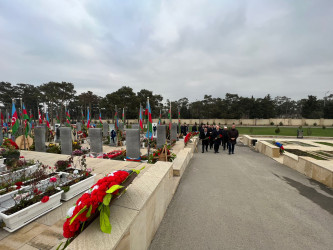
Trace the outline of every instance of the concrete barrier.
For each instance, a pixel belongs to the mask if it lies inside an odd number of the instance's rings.
[[[318,160],[312,160],[312,158],[300,156],[297,156],[293,154],[287,153],[285,153],[284,156],[283,160],[283,164],[305,175],[310,178],[315,180],[329,187],[333,188],[333,166],[331,166],[327,164],[327,166],[321,165],[327,162],[323,162],[319,165]]]

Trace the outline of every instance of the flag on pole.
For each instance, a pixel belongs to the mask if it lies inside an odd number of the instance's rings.
[[[151,110],[149,102],[149,98],[147,101],[146,111],[147,117],[147,124],[148,122],[147,131],[147,138],[151,137],[151,140],[153,140],[152,125],[152,119]]]
[[[66,113],[66,124],[67,122],[66,126],[70,126],[70,117],[69,110],[67,110]]]
[[[178,109],[178,128],[179,126],[178,130],[179,128],[179,134],[180,132],[180,128],[181,124],[180,117],[180,109]]]
[[[17,131],[20,125],[19,124],[18,116],[17,113],[14,102],[13,101],[12,108],[12,117],[11,122],[12,130],[12,134],[15,134]]]
[[[42,116],[39,108],[38,109],[39,124],[41,125],[43,123]]]
[[[89,129],[90,125],[90,116],[89,109],[88,107],[87,116],[87,129]]]
[[[103,124],[101,116],[101,112],[100,111],[99,118],[100,124]]]
[[[0,109],[0,111],[1,115],[0,113],[1,117],[1,126],[5,125],[4,124],[4,117],[2,112]]]
[[[48,112],[46,112],[46,124],[49,129],[50,130],[51,130],[50,123],[49,124],[49,119]]]
[[[57,123],[60,123],[60,120],[59,115],[60,114],[56,113],[56,119]]]
[[[115,122],[115,130],[118,130],[119,125],[118,122],[118,116],[117,111],[116,109],[114,118]]]
[[[123,109],[122,116],[122,121],[124,125],[125,122],[125,116],[124,107]]]
[[[168,113],[169,123],[169,129],[171,130],[172,121],[171,110],[171,100],[170,103],[170,108]]]
[[[161,125],[161,120],[162,116],[161,111],[160,109],[159,121],[158,124]]]
[[[140,104],[139,117],[139,124],[142,131],[143,129],[143,119],[142,112],[143,114],[142,110],[142,106]]]
[[[84,125],[85,124],[84,119],[85,121],[85,118],[83,110],[81,110],[82,114],[82,124]]]
[[[29,128],[28,124],[29,120],[29,117],[27,113],[26,109],[23,102],[22,106],[23,104],[23,117],[25,128],[25,136],[27,137],[29,133]]]

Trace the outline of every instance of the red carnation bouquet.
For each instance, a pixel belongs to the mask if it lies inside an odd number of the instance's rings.
[[[110,213],[110,209],[109,205],[111,201],[119,196],[125,187],[121,185],[131,176],[134,175],[133,177],[140,173],[140,170],[131,170],[127,171],[121,170],[109,174],[103,178],[99,180],[86,192],[77,200],[75,205],[68,210],[67,214],[67,218],[63,226],[63,236],[68,239],[65,245],[65,248],[79,233],[79,228],[82,227],[81,230],[82,231],[86,221],[97,216],[99,210],[100,216],[100,229],[105,233],[111,233],[111,225],[109,219]]]

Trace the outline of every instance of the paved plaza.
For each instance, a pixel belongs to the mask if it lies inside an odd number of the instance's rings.
[[[332,249],[333,243],[333,190],[320,184],[266,156],[256,152],[247,147],[237,146],[235,155],[229,155],[221,150],[219,154],[215,154],[211,151],[207,153],[197,153],[186,170],[171,203],[150,247],[151,250],[164,249]]]

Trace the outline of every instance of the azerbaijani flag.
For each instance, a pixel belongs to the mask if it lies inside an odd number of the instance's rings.
[[[99,118],[100,124],[103,124],[101,116],[101,112],[100,111]]]
[[[14,102],[13,101],[12,108],[12,117],[11,122],[12,130],[12,134],[15,134],[17,131],[19,127],[19,122],[17,113]]]
[[[41,125],[43,123],[41,113],[38,107],[38,112],[39,124]]]
[[[60,119],[58,113],[56,115],[56,119],[57,123],[60,123]]]
[[[50,124],[49,121],[48,111],[46,114],[46,124],[49,129],[50,131],[51,129]]]
[[[90,125],[90,118],[89,109],[88,107],[87,116],[87,129],[89,129]]]
[[[168,112],[169,124],[169,129],[171,130],[172,121],[171,112],[171,100],[170,103],[170,108]]]
[[[119,128],[118,124],[119,126],[118,121],[118,116],[117,111],[116,109],[114,118],[115,122],[115,130],[118,130],[118,126]]]
[[[29,128],[28,124],[29,120],[29,117],[27,113],[26,109],[24,105],[24,102],[23,104],[23,117],[25,128],[25,136],[27,137],[29,133]]]
[[[122,122],[124,123],[125,116],[124,109],[123,107],[122,118]]]
[[[140,104],[139,117],[139,124],[141,129],[143,130],[143,121],[142,112],[143,114],[142,110],[142,106]]]
[[[67,122],[66,126],[70,126],[70,117],[69,110],[67,110],[66,113],[66,124]]]
[[[2,112],[1,111],[0,109],[1,122],[1,126],[3,126],[4,122],[4,117]]]
[[[147,115],[148,120],[147,118],[148,124],[147,133],[146,137],[147,135],[147,138],[151,137],[151,140],[153,140],[152,125],[152,119],[151,110],[149,102],[149,98],[147,101],[146,113]]]

